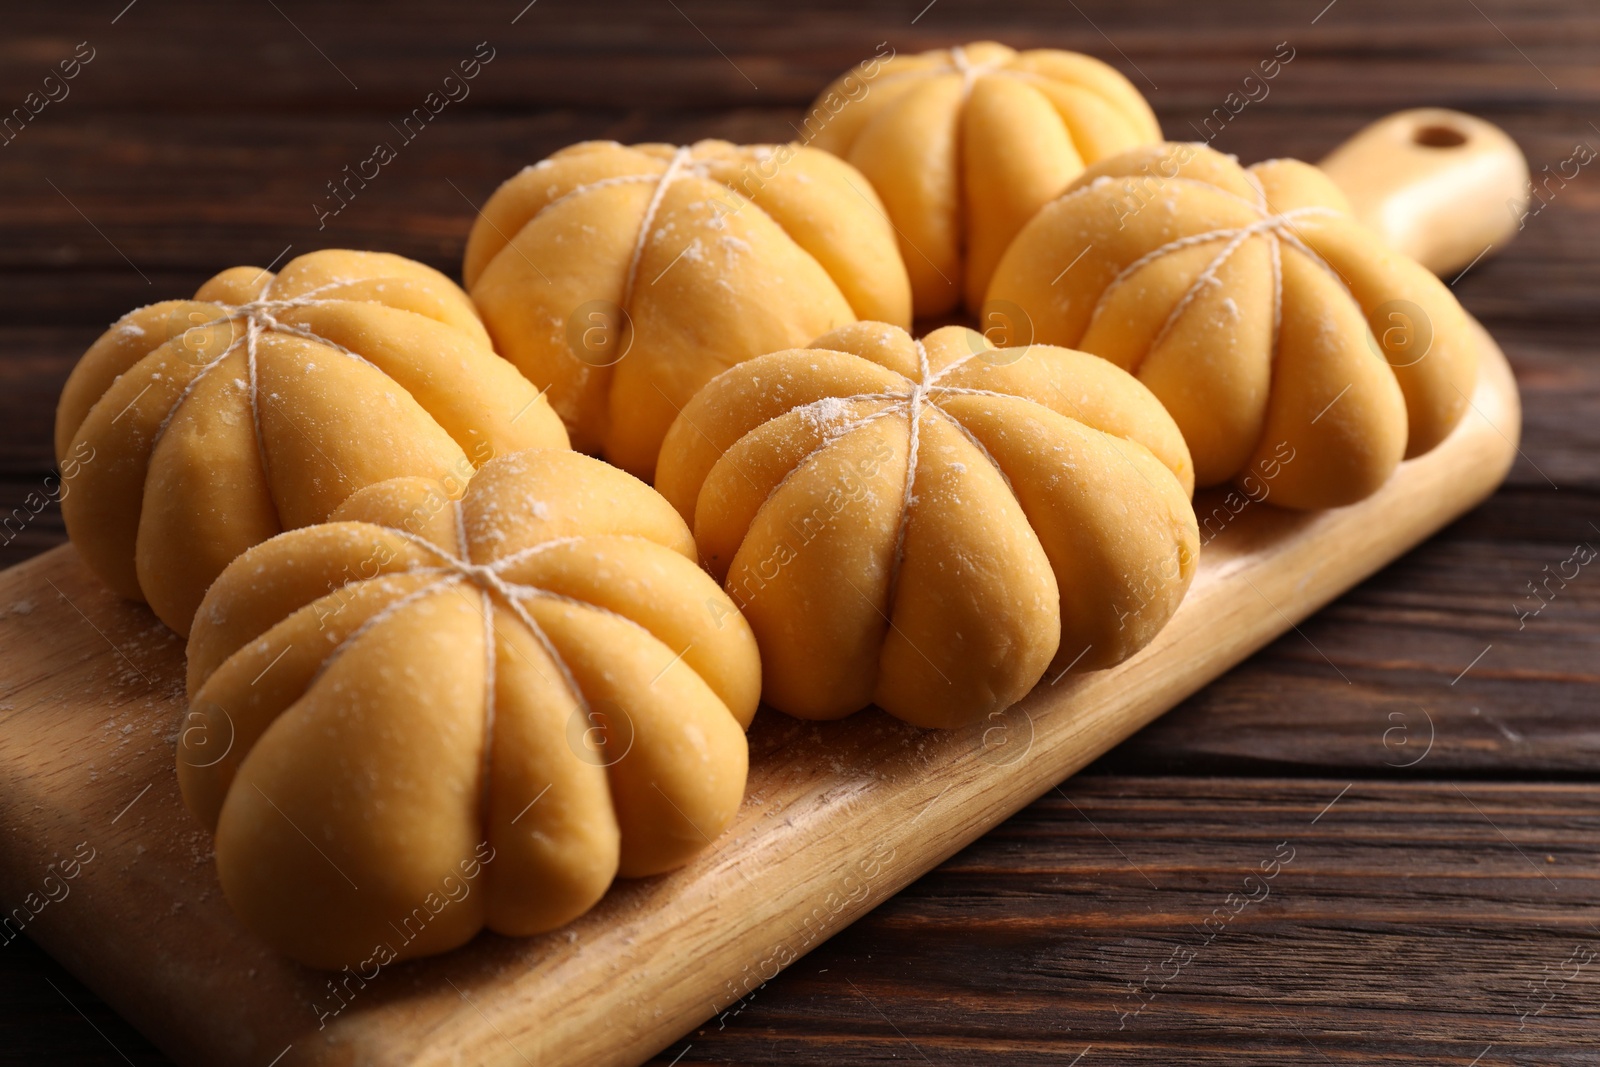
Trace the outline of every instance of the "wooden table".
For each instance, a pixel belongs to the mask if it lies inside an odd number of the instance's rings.
[[[1524,392],[1523,459],[1489,502],[994,831],[661,1055],[659,1063],[1081,1063],[1596,1063],[1600,914],[1593,906],[1600,875],[1600,561],[1573,569],[1600,541],[1600,370],[1591,336],[1600,317],[1600,175],[1592,163],[1549,183],[1515,244],[1455,280],[1455,290],[1507,350]],[[1537,174],[1567,174],[1600,146],[1600,11],[1578,0],[1294,0],[1200,5],[1168,0],[765,4],[674,0],[605,5],[556,0],[334,7],[289,0],[225,10],[189,0],[106,0],[86,10],[43,4],[8,13],[0,48],[0,108],[14,108],[78,52],[79,73],[0,150],[0,511],[31,515],[47,486],[54,398],[74,360],[106,324],[132,306],[187,294],[215,270],[335,245],[391,249],[455,273],[473,208],[512,171],[573,140],[783,140],[822,84],[887,41],[900,52],[983,38],[1084,50],[1110,60],[1146,90],[1170,136],[1187,137],[1284,41],[1295,58],[1213,141],[1248,161],[1276,154],[1315,158],[1367,121],[1402,107],[1431,103],[1478,112],[1514,134]],[[25,939],[0,947],[0,1063],[167,1063],[151,1045]],[[482,42],[494,51],[464,99],[450,104],[408,143],[393,128]],[[54,506],[0,533],[0,564],[12,565],[63,538]],[[319,231],[333,182],[381,142],[398,155]],[[1267,896],[1240,906],[1248,875],[1277,861]]]

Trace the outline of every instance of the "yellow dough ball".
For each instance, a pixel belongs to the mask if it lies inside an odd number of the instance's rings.
[[[1137,149],[1091,168],[1025,226],[1003,258],[988,289],[989,307],[1024,321],[1011,327],[1038,342],[1069,345],[1101,356],[1140,378],[1170,411],[1190,445],[1199,486],[1254,478],[1282,506],[1311,509],[1349,504],[1374,492],[1401,461],[1435,447],[1458,422],[1475,387],[1477,350],[1466,314],[1443,283],[1351,218],[1345,197],[1321,171],[1295,160],[1272,160],[1244,169],[1232,158],[1196,144],[1168,144]]]
[[[653,875],[684,864],[728,827],[741,803],[749,759],[744,735],[760,696],[759,657],[751,631],[713,580],[695,564],[690,532],[666,500],[624,472],[568,450],[534,450],[490,461],[476,474],[460,501],[435,480],[404,477],[353,494],[327,523],[290,531],[250,549],[222,572],[196,616],[188,647],[190,710],[180,733],[176,768],[186,805],[214,835],[218,871],[227,900],[244,923],[275,948],[312,966],[335,968],[434,954],[462,944],[483,928],[518,937],[558,927],[595,905],[614,878]]]
[[[54,447],[63,471],[72,471],[61,504],[67,529],[82,558],[116,593],[146,601],[161,620],[182,635],[209,584],[238,553],[284,530],[322,521],[354,490],[396,476],[421,475],[464,485],[475,467],[493,456],[533,447],[566,447],[565,430],[544,399],[495,352],[466,294],[436,270],[392,254],[327,249],[298,257],[277,274],[249,266],[229,269],[205,283],[192,301],[167,301],[129,312],[89,348],[66,382],[57,410]]]
[[[882,204],[860,173],[826,153],[790,145],[740,147],[716,140],[687,147],[590,142],[571,146],[511,178],[490,198],[470,233],[463,277],[499,350],[551,398],[580,450],[596,453],[648,480],[664,433],[684,404],[711,377],[742,359],[797,344],[862,317],[910,325],[909,285]]]
[[[1157,120],[1139,91],[1115,69],[1087,55],[1049,49],[1017,52],[993,41],[870,62],[871,73],[848,72],[823,92],[806,122],[811,144],[836,154],[859,168],[874,185],[897,229],[918,316],[945,315],[962,302],[977,310],[997,261],[1020,228],[1089,164],[1162,137]]]
[[[1023,697],[1046,672],[1114,666],[1148,643],[1175,610],[1194,574],[1199,548],[1189,455],[1177,428],[1149,391],[1102,359],[1058,347],[991,349],[981,334],[957,326],[939,329],[920,342],[887,323],[858,323],[821,338],[809,348],[776,352],[739,365],[710,382],[673,425],[662,448],[657,487],[692,524],[701,558],[746,615],[761,647],[766,702],[800,718],[842,718],[870,702],[919,727],[953,727],[977,721]]]

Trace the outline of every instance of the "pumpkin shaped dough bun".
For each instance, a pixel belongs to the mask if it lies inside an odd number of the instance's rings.
[[[918,317],[945,315],[962,303],[976,312],[982,302],[991,273],[1010,241],[1032,215],[1089,165],[1133,147],[1162,139],[1156,117],[1139,91],[1118,71],[1091,56],[1051,49],[1017,51],[992,41],[869,62],[838,79],[820,95],[805,124],[811,144],[846,159],[870,179],[893,221],[911,282]]]
[[[1129,375],[1093,355],[1047,346],[995,350],[974,330],[946,326],[919,342],[892,325],[861,322],[820,338],[809,348],[780,351],[741,364],[713,380],[686,408],[663,444],[657,487],[692,524],[702,560],[745,613],[761,647],[766,702],[797,717],[838,719],[872,702],[915,726],[954,727],[980,720],[1023,697],[1047,672],[1113,666],[1145,646],[1172,614],[1193,577],[1199,551],[1189,454],[1175,425],[1150,392]]]
[[[988,295],[994,306],[1023,311],[1022,332],[1042,343],[1069,345],[1101,356],[1139,377],[1173,414],[1194,456],[1197,484],[1207,486],[1269,474],[1272,503],[1309,510],[1353,503],[1378,489],[1401,460],[1432,450],[1460,420],[1476,383],[1477,348],[1467,316],[1443,282],[1356,222],[1342,193],[1321,170],[1295,160],[1272,160],[1244,169],[1233,158],[1196,143],[1142,147],[1092,167],[1024,227],[996,270]]]
[[[568,426],[575,449],[596,453],[640,477],[651,478],[662,437],[678,412],[707,380],[738,361],[797,344],[863,317],[910,326],[910,289],[888,218],[870,184],[855,169],[823,151],[792,145],[740,146],[709,140],[685,147],[588,142],[568,147],[506,181],[485,204],[467,243],[462,275],[499,350],[548,396]]]
[[[270,945],[304,963],[331,968],[446,952],[483,928],[518,937],[558,927],[594,906],[615,877],[649,876],[684,864],[727,828],[741,804],[748,760],[745,736],[760,690],[759,658],[750,628],[696,560],[689,530],[662,497],[624,472],[568,450],[534,450],[490,461],[456,501],[436,480],[403,477],[355,493],[325,523],[287,532],[247,551],[223,572],[198,611],[187,649],[190,710],[178,743],[178,775],[186,805],[213,835],[221,885],[236,915]]]
[[[234,267],[205,282],[192,301],[167,301],[135,310],[116,322],[80,359],[63,389],[56,414],[55,447],[58,463],[74,472],[62,499],[63,518],[78,552],[94,572],[120,595],[147,601],[160,620],[182,635],[209,584],[238,553],[285,530],[323,521],[352,491],[388,478],[415,474],[464,485],[475,467],[493,456],[532,447],[566,447],[565,429],[539,393],[496,354],[465,292],[430,267],[392,254],[325,249],[292,259],[278,275],[255,267]]]

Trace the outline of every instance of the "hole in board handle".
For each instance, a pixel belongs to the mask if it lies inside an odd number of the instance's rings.
[[[1413,141],[1418,145],[1429,148],[1446,148],[1457,147],[1466,143],[1468,139],[1467,135],[1450,126],[1436,124],[1417,128],[1413,134]]]

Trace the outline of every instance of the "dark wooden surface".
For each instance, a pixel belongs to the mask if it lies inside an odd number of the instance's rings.
[[[1525,399],[1524,457],[1492,500],[957,856],[661,1056],[664,1063],[967,1064],[1600,1063],[1600,560],[1584,568],[1534,617],[1529,591],[1585,541],[1600,546],[1600,163],[1561,187],[1505,253],[1476,265],[1454,288],[1511,357]],[[0,150],[0,516],[45,488],[55,394],[79,353],[128,307],[188,293],[217,269],[335,245],[394,250],[455,273],[472,210],[512,171],[573,140],[782,140],[822,84],[887,41],[902,52],[980,38],[1087,50],[1117,65],[1147,92],[1170,136],[1182,137],[1285,40],[1296,57],[1214,142],[1244,158],[1320,155],[1370,119],[1425,103],[1472,110],[1507,128],[1539,171],[1600,140],[1600,13],[1589,0],[1283,0],[1258,4],[1144,0],[767,4],[666,0],[613,5],[557,0],[343,6],[268,0],[230,7],[178,0],[102,0],[84,5],[6,5],[0,38],[0,111],[15,107],[85,40],[96,52],[69,88]],[[28,941],[0,947],[0,1063],[165,1064],[150,1044]],[[392,127],[484,40],[496,57],[414,142],[400,146]],[[385,140],[399,156],[319,233],[325,185]],[[9,566],[64,536],[51,506],[0,551]],[[1269,883],[1245,879],[1290,852]]]

